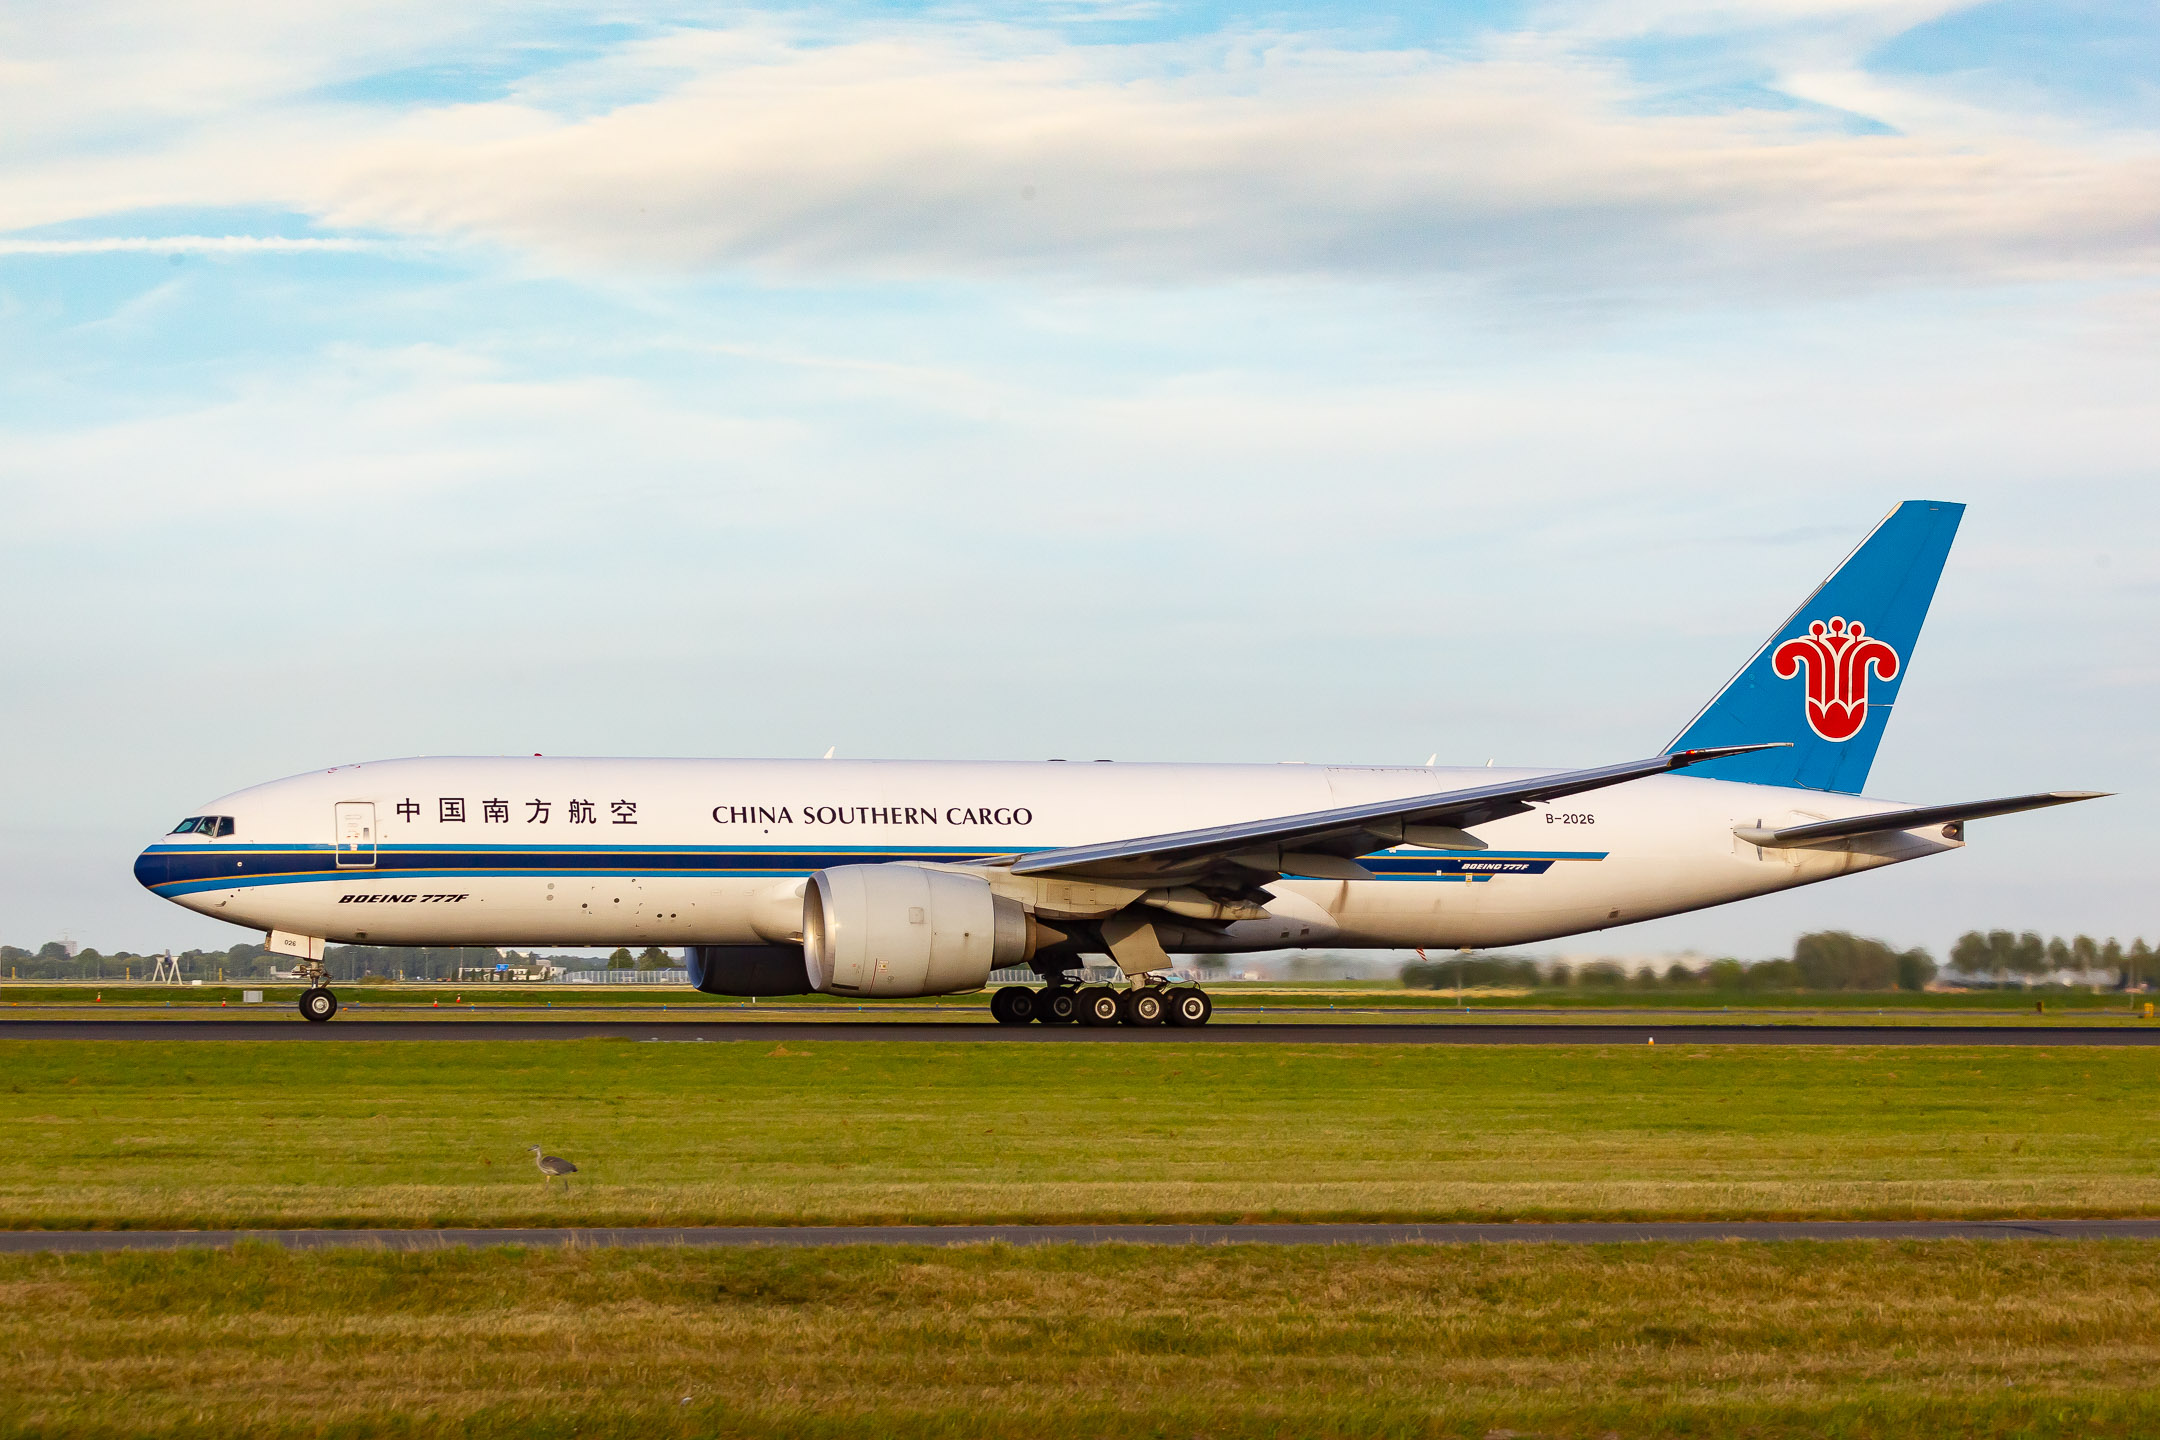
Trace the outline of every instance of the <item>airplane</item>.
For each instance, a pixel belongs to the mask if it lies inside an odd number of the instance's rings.
[[[1728,903],[1962,848],[1968,821],[2100,797],[2103,792],[2061,791],[1920,807],[1862,794],[1965,507],[1913,500],[1890,512],[1656,756],[1577,770],[1404,766],[501,757],[404,759],[342,765],[238,791],[204,806],[140,853],[134,875],[153,892],[193,911],[260,930],[308,981],[299,1010],[317,1023],[337,1013],[322,957],[329,942],[386,946],[683,946],[691,985],[721,996],[824,995],[872,1000],[980,991],[995,970],[1028,968],[1040,982],[997,987],[990,1008],[1000,1024],[1206,1025],[1213,1008],[1205,989],[1173,979],[1171,954],[1222,955],[1302,948],[1483,949],[1545,941]],[[1084,983],[1085,961],[1107,955],[1123,986]]]

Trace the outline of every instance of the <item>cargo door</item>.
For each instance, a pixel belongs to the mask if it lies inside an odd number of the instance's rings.
[[[339,868],[371,868],[376,865],[377,841],[373,802],[341,802],[335,808],[336,863]]]

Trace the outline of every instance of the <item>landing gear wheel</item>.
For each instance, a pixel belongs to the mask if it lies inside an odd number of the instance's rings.
[[[1168,991],[1166,1019],[1170,1025],[1196,1027],[1208,1024],[1212,1011],[1212,1002],[1205,992],[1197,988],[1181,987]]]
[[[1103,986],[1087,986],[1078,991],[1079,1023],[1092,1026],[1108,1026],[1120,1023],[1122,1006],[1118,992]]]
[[[1079,1017],[1079,1002],[1076,991],[1072,986],[1054,985],[1041,990],[1036,997],[1036,1017],[1042,1025],[1073,1024]]]
[[[313,987],[303,992],[299,1002],[300,1013],[305,1020],[318,1023],[330,1020],[338,1010],[338,1002],[333,992],[325,987]]]
[[[1122,1023],[1135,1026],[1158,1026],[1165,1023],[1167,1008],[1163,992],[1159,987],[1150,986],[1125,991],[1120,997],[1120,1019]]]
[[[1024,1025],[1034,1019],[1037,1011],[1037,991],[1025,986],[1007,986],[994,991],[990,1005],[993,1017],[999,1024]]]

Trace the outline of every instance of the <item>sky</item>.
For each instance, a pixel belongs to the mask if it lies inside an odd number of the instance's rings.
[[[81,3],[0,9],[0,661],[0,941],[184,949],[252,938],[149,897],[128,874],[140,846],[215,795],[307,768],[394,755],[516,753],[1268,761],[1589,765],[1654,754],[1877,518],[1907,497],[1971,506],[1869,788],[1917,804],[2080,787],[2120,798],[1973,825],[1964,853],[1597,937],[1605,953],[1783,954],[1800,930],[1842,927],[1941,952],[1968,927],[2160,937],[2150,797],[2160,696],[2160,9],[2110,0],[1569,0],[1386,8],[1065,1],[1037,6]]]

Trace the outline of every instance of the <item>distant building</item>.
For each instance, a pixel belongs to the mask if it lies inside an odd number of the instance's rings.
[[[550,981],[554,975],[553,968],[544,965],[525,967],[501,963],[492,966],[458,967],[455,978],[459,983],[472,982],[532,983]]]

